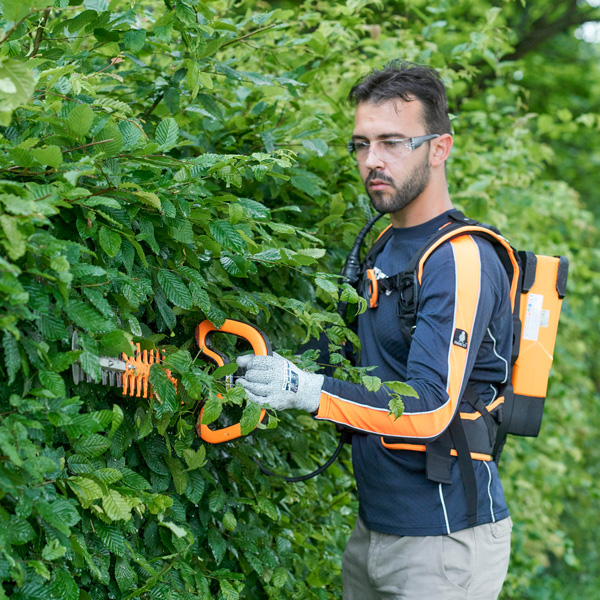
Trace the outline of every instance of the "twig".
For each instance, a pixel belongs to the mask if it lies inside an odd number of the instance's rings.
[[[103,68],[98,71],[92,73],[83,77],[85,79],[91,78],[105,71],[116,64],[120,63],[124,61],[123,57],[120,54],[119,56],[112,58],[110,64]]]
[[[44,12],[40,21],[36,34],[32,50],[28,57],[31,58],[37,55],[40,46],[43,39],[44,30],[46,26],[49,16],[51,9],[47,8]]]
[[[248,38],[262,32],[270,29],[281,24],[275,23],[270,25],[253,31],[238,38],[229,41],[222,45],[219,49],[222,49],[228,46]]]
[[[97,145],[114,141],[114,137],[109,139],[101,140],[102,141],[93,142],[83,145],[68,149],[61,151],[64,153],[63,154],[87,148],[93,146]]]
[[[0,40],[0,45],[1,45],[8,40],[8,39],[14,32],[29,16],[35,12],[36,12],[42,9],[30,9],[30,10],[24,18],[19,21],[14,23],[14,24],[10,30],[6,33],[2,40]]]
[[[155,109],[164,97],[164,91],[161,91],[158,95],[151,107],[144,114],[141,118],[141,120],[145,120]]]

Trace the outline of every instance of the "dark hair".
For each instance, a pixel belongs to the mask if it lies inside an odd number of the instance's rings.
[[[352,87],[348,98],[353,105],[357,105],[363,102],[382,103],[389,100],[401,100],[407,102],[415,100],[421,101],[423,108],[423,119],[427,134],[438,133],[436,134],[451,133],[451,126],[448,114],[448,106],[445,87],[438,72],[433,68],[401,60],[393,60],[384,66],[384,70],[374,70],[364,76]]]

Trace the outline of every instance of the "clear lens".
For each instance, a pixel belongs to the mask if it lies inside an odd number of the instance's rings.
[[[350,141],[348,144],[348,149],[350,153],[359,163],[367,162],[370,151],[374,153],[376,157],[385,162],[393,162],[405,156],[422,145],[425,142],[434,138],[439,137],[439,134],[429,134],[431,135],[420,136],[407,139],[394,139],[376,140],[370,143],[359,141]]]
[[[388,140],[378,140],[371,143],[359,142],[354,142],[355,150],[355,157],[358,162],[364,162],[368,159],[369,151],[371,151],[381,160],[385,162],[391,162],[399,159],[411,152],[411,146],[408,139],[390,139]]]

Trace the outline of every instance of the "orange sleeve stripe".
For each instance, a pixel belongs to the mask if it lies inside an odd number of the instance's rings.
[[[405,413],[397,420],[390,416],[388,410],[374,408],[342,399],[326,392],[322,392],[317,418],[334,421],[365,431],[385,435],[412,438],[429,438],[440,434],[448,425],[456,410],[463,383],[469,349],[453,344],[451,339],[449,343],[447,391],[448,399],[443,405],[433,411],[418,413]],[[451,241],[455,259],[456,284],[454,321],[451,336],[456,329],[464,330],[470,338],[474,325],[479,298],[480,278],[480,263],[478,247],[472,237],[464,236]]]

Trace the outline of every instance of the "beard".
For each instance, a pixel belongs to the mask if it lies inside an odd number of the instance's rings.
[[[394,213],[403,209],[413,202],[424,190],[429,182],[431,170],[428,160],[424,160],[421,164],[417,166],[407,179],[399,186],[389,177],[377,171],[371,171],[365,181],[365,188],[374,208],[379,212],[384,213]],[[374,179],[377,179],[391,186],[393,190],[391,194],[387,192],[369,190],[368,184]]]

